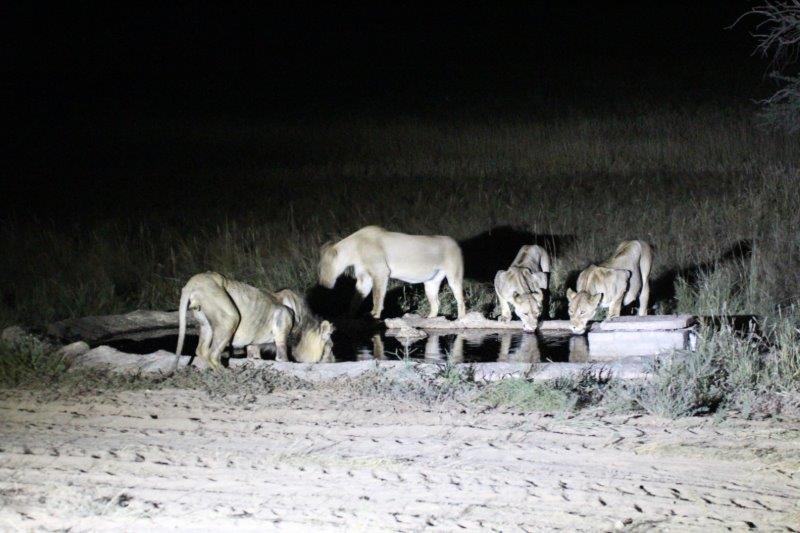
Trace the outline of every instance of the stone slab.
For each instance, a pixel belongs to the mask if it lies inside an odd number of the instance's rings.
[[[615,377],[621,379],[639,379],[647,376],[647,368],[652,358],[644,357],[632,357],[606,363],[589,362],[585,363],[526,363],[506,362],[484,363],[459,363],[448,366],[465,376],[471,375],[476,381],[493,381],[512,378],[524,378],[536,381],[547,380],[588,372],[599,377]],[[432,378],[443,371],[444,363],[436,363],[412,361],[382,361],[378,360],[311,364],[263,360],[231,359],[228,365],[234,369],[248,364],[258,368],[269,368],[288,375],[312,382],[322,382],[345,378],[354,378],[370,372],[380,371],[390,378],[404,379],[416,375],[427,375]],[[162,350],[146,355],[129,354],[107,346],[100,346],[76,357],[73,369],[86,368],[103,369],[113,373],[140,375],[169,374],[175,370],[175,354]],[[189,355],[179,358],[178,367],[185,367],[190,361]],[[203,362],[195,358],[193,366],[204,368]]]
[[[690,329],[669,331],[589,331],[588,336],[589,355],[590,359],[616,359],[620,357],[653,355],[676,350],[691,349],[691,337],[695,333]]]
[[[504,330],[523,330],[522,321],[516,321],[503,322],[486,318],[477,312],[469,312],[463,319],[449,320],[444,317],[427,318],[414,314],[405,314],[402,318],[386,319],[385,323],[388,330],[396,330],[413,328],[427,330],[457,330],[461,329]],[[590,326],[589,331],[667,331],[684,329],[693,325],[697,321],[693,315],[648,315],[646,316],[628,316],[618,317],[594,323]],[[566,332],[570,329],[568,320],[545,320],[540,323],[539,330],[543,332]]]

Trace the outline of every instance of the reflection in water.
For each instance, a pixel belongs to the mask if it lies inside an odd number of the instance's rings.
[[[590,341],[586,335],[547,335],[506,331],[498,332],[478,331],[472,332],[430,331],[425,338],[392,337],[375,333],[357,344],[334,343],[335,361],[401,359],[408,358],[436,363],[491,362],[527,363],[552,362],[566,362],[581,363],[597,360],[600,349],[609,350],[607,345],[594,346],[594,352],[590,352]],[[622,355],[627,355],[626,350],[632,350],[626,345],[615,344],[609,348]],[[635,345],[633,349],[642,350],[641,346]],[[643,336],[640,332],[636,332],[639,338]],[[676,334],[685,335],[684,331]],[[607,356],[601,351],[600,356]]]
[[[440,349],[440,335],[435,333],[430,333],[425,342],[424,355],[424,359],[427,361],[443,361],[444,359],[443,355]]]
[[[691,339],[688,331],[684,330],[660,332],[618,332],[585,336],[561,335],[499,331],[431,331],[426,338],[397,338],[377,333],[343,329],[334,332],[334,354],[336,362],[360,360],[387,359],[394,360],[408,358],[433,362],[490,362],[494,361],[530,363],[545,362],[584,362],[629,356],[654,354],[676,348],[689,348]],[[121,339],[106,344],[125,352],[139,354],[148,354],[160,349],[173,350],[178,335],[161,335],[141,340]],[[263,355],[270,359],[274,357],[274,350],[266,350]],[[196,335],[187,340],[196,343]]]
[[[522,334],[516,347],[512,348],[513,339],[520,335],[508,332],[501,334],[501,346],[497,361],[503,362],[514,362],[533,363],[542,361],[539,347],[540,341],[539,337],[534,334]]]
[[[544,336],[519,332],[493,332],[479,331],[473,332],[429,331],[426,338],[383,337],[373,334],[370,344],[365,343],[356,350],[359,360],[366,359],[368,352],[374,354],[374,359],[407,357],[432,362],[447,362],[451,363],[495,361],[533,363],[544,361],[562,362],[569,360],[570,336]],[[588,356],[584,338],[574,341],[580,358],[584,359]],[[347,356],[343,352],[338,361]]]
[[[590,356],[588,338],[584,335],[573,335],[569,337],[569,362],[588,362]]]

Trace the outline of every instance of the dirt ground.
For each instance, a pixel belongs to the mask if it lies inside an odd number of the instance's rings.
[[[245,404],[209,399],[203,392],[180,390],[111,392],[91,397],[41,400],[42,393],[0,391],[0,529],[142,529],[331,530],[565,530],[661,529],[678,530],[800,530],[800,425],[786,422],[698,419],[671,421],[649,417],[584,414],[569,418],[460,405],[452,401],[432,408],[420,404],[339,393],[324,389],[269,393]]]

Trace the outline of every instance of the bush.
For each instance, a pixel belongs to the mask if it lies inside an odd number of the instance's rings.
[[[794,309],[788,316],[782,315],[762,323],[760,334],[753,326],[746,334],[736,333],[730,325],[717,329],[707,326],[700,331],[696,351],[682,351],[669,358],[657,360],[651,369],[651,379],[640,383],[618,384],[613,396],[617,402],[621,399],[650,413],[673,418],[716,412],[720,410],[736,410],[746,416],[793,412],[800,406],[800,315]]]
[[[761,102],[765,107],[764,116],[768,124],[795,133],[800,131],[800,73],[787,75],[786,70],[796,68],[797,59],[800,55],[800,2],[794,0],[777,2],[768,2],[749,11],[746,15],[756,15],[761,19],[754,34],[758,41],[757,50],[766,57],[770,57],[771,64],[775,69],[771,76],[780,86],[776,92]]]
[[[52,347],[33,336],[26,335],[14,341],[0,341],[0,385],[9,387],[26,386],[33,384],[46,386],[60,379],[66,372],[69,366],[69,362],[63,358],[54,356]]]

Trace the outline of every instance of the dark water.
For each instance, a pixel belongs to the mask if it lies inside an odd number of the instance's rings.
[[[368,338],[357,339],[348,346],[341,342],[339,351],[343,352],[341,360],[367,360],[374,358],[387,360],[407,358],[435,362],[493,362],[497,361],[518,362],[562,362],[586,360],[588,356],[588,348],[585,337],[573,337],[569,335],[544,335],[516,332],[443,332],[441,333],[429,333],[426,338],[410,341],[398,339],[390,336],[376,334]],[[335,344],[334,353],[338,352]]]
[[[498,361],[521,362],[567,362],[586,361],[588,357],[588,344],[585,337],[564,335],[544,335],[516,332],[453,332],[433,333],[422,339],[411,342],[405,342],[382,333],[366,334],[351,334],[338,330],[334,336],[334,354],[337,361],[349,361],[379,359],[390,360],[408,358],[436,362],[489,362]],[[121,351],[140,354],[146,354],[161,350],[174,352],[178,335],[168,334],[141,340],[123,339],[104,343]],[[197,344],[197,335],[187,335],[183,350],[183,354],[193,354]],[[274,352],[267,349],[262,357],[270,359],[274,357]],[[244,356],[243,351],[234,352],[233,357]]]

